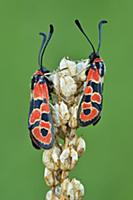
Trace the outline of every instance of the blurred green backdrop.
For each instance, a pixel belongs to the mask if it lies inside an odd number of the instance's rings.
[[[132,22],[133,16],[133,0],[122,1],[118,0],[102,0],[98,1],[90,0],[69,0],[65,1],[61,0],[52,1],[48,0],[10,0],[0,0],[0,69],[1,75],[0,80],[1,102],[0,117],[1,129],[0,133],[1,137],[0,142],[0,200],[39,200],[43,199],[48,189],[43,180],[43,166],[41,160],[42,152],[33,149],[28,135],[27,124],[27,120],[29,105],[29,95],[30,79],[32,74],[37,68],[37,58],[40,45],[40,39],[38,32],[43,31],[47,33],[49,24],[53,23],[55,27],[55,31],[54,36],[45,54],[45,64],[51,70],[57,67],[62,57],[68,56],[72,59],[77,59],[86,58],[91,51],[86,41],[74,24],[75,18],[79,18],[86,31],[97,47],[97,24],[100,19],[107,19],[109,23],[104,27],[101,54],[106,63],[107,69],[104,94],[104,108],[101,122],[95,127],[80,128],[78,134],[85,138],[88,149],[71,175],[81,180],[85,187],[85,200],[133,200],[133,130],[132,126],[133,100],[132,80],[133,68],[131,59],[133,50],[133,26]]]

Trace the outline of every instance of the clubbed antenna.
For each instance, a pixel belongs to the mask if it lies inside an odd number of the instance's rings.
[[[42,54],[42,50],[46,40],[46,36],[45,33],[41,33],[43,32],[39,33],[42,37],[43,35],[43,38],[39,52],[38,57],[38,63],[40,67],[42,66],[41,59]]]
[[[54,29],[53,25],[50,25],[50,29],[49,34],[46,42],[46,36],[45,38],[46,35],[44,33],[40,33],[40,35],[43,35],[44,37],[41,47],[39,57],[39,65],[41,70],[42,66],[42,65],[44,53],[47,46],[51,38],[54,31]]]
[[[92,43],[84,31],[79,21],[79,19],[78,21],[76,18],[75,23],[80,30],[83,34],[91,46],[93,50],[94,54],[95,53],[95,49]]]
[[[101,20],[98,25],[98,43],[97,54],[99,54],[100,46],[101,48],[101,40],[102,26],[104,24],[108,22],[105,20]]]

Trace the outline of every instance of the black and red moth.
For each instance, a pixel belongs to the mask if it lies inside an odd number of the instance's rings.
[[[54,30],[52,25],[50,25],[50,29],[49,34],[47,39],[45,33],[41,33],[39,34],[43,36],[43,38],[41,46],[38,57],[38,63],[40,68],[34,73],[31,82],[31,95],[30,106],[28,122],[28,128],[30,133],[30,137],[33,145],[36,149],[48,149],[52,147],[54,140],[54,134],[52,118],[50,110],[49,102],[50,98],[50,93],[52,89],[52,82],[49,80],[48,75],[49,71],[44,67],[43,68],[42,63],[44,52],[50,40]]]
[[[83,93],[83,95],[80,102],[78,110],[78,117],[79,125],[85,127],[83,126],[93,125],[97,124],[101,117],[102,106],[103,102],[103,85],[105,70],[105,65],[102,59],[100,58],[99,53],[100,48],[101,44],[101,34],[102,26],[105,22],[106,24],[108,22],[105,20],[100,21],[98,25],[99,35],[99,39],[97,51],[95,51],[95,49],[92,43],[86,34],[81,26],[80,22],[77,20],[75,20],[75,22],[78,27],[85,37],[91,46],[93,50],[89,57],[90,61],[89,62],[88,68],[86,71],[86,77],[87,75],[86,84]]]

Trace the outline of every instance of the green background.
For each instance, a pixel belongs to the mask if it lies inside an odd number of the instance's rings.
[[[96,47],[97,45],[97,24],[100,19],[108,19],[108,25],[104,26],[101,53],[107,67],[107,71],[105,80],[104,101],[104,107],[100,123],[95,127],[80,128],[77,133],[85,138],[87,145],[87,150],[72,173],[71,176],[81,180],[85,187],[85,200],[133,200],[133,130],[132,126],[133,100],[132,77],[133,71],[132,55],[133,51],[133,25],[132,21],[133,17],[133,0],[99,0],[76,0],[52,0],[54,1],[46,0],[0,0],[0,100],[0,118],[0,199],[3,200],[39,200],[43,199],[48,189],[43,180],[43,165],[41,161],[42,152],[33,149],[28,135],[27,124],[27,120],[29,105],[30,80],[31,76],[38,66],[37,61],[38,52],[40,45],[40,39],[38,32],[43,31],[47,33],[49,24],[52,23],[55,27],[55,32],[52,40],[45,54],[45,64],[50,70],[55,69],[59,64],[61,57],[68,56],[74,60],[87,57],[91,50],[86,41],[74,24],[75,17],[79,19]]]

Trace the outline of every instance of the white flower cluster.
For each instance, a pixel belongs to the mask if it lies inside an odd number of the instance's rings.
[[[46,195],[46,200],[80,200],[84,195],[84,188],[82,184],[77,180],[75,178],[71,180],[68,177],[69,171],[73,169],[76,165],[80,156],[84,153],[86,147],[84,139],[76,135],[76,131],[78,127],[77,111],[78,111],[79,102],[82,96],[83,92],[84,83],[86,79],[86,72],[88,65],[89,60],[87,59],[79,62],[75,62],[65,58],[60,61],[59,70],[55,73],[53,73],[50,77],[54,85],[54,93],[52,97],[53,100],[52,105],[52,116],[54,125],[55,139],[55,143],[53,147],[49,150],[44,151],[42,160],[45,166],[46,166],[44,174],[44,178],[48,186],[52,188]]]

